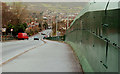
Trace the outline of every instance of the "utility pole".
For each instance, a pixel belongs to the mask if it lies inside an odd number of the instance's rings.
[[[2,35],[3,35],[1,30],[1,36],[0,34],[1,38],[1,43],[2,41]]]
[[[57,35],[57,17],[59,16],[56,16],[56,37]]]
[[[51,36],[52,36],[53,31],[53,27],[52,16],[51,18],[51,31],[52,29]]]
[[[68,29],[69,21],[69,17],[67,12],[67,22],[66,31]]]
[[[69,24],[68,16],[67,17],[67,29]]]
[[[13,29],[11,29],[11,35],[12,37],[12,33]]]

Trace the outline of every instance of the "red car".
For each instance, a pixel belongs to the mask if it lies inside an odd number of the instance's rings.
[[[27,39],[28,41],[28,37],[27,33],[18,33],[18,39],[23,39],[21,40]]]

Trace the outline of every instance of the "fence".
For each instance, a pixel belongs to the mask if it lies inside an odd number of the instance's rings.
[[[44,38],[45,39],[58,41],[65,41],[65,35],[63,36],[57,36]]]
[[[13,40],[16,38],[10,35],[3,35],[2,37],[2,41]]]

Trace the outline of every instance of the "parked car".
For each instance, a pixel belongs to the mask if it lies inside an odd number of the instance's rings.
[[[40,39],[36,36],[35,35],[34,40],[38,40]]]
[[[27,39],[28,41],[28,37],[27,33],[18,33],[18,39],[20,40],[23,39],[21,40]]]

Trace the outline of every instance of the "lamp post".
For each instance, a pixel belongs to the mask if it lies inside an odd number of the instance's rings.
[[[12,37],[12,33],[13,29],[11,29],[11,35]]]

